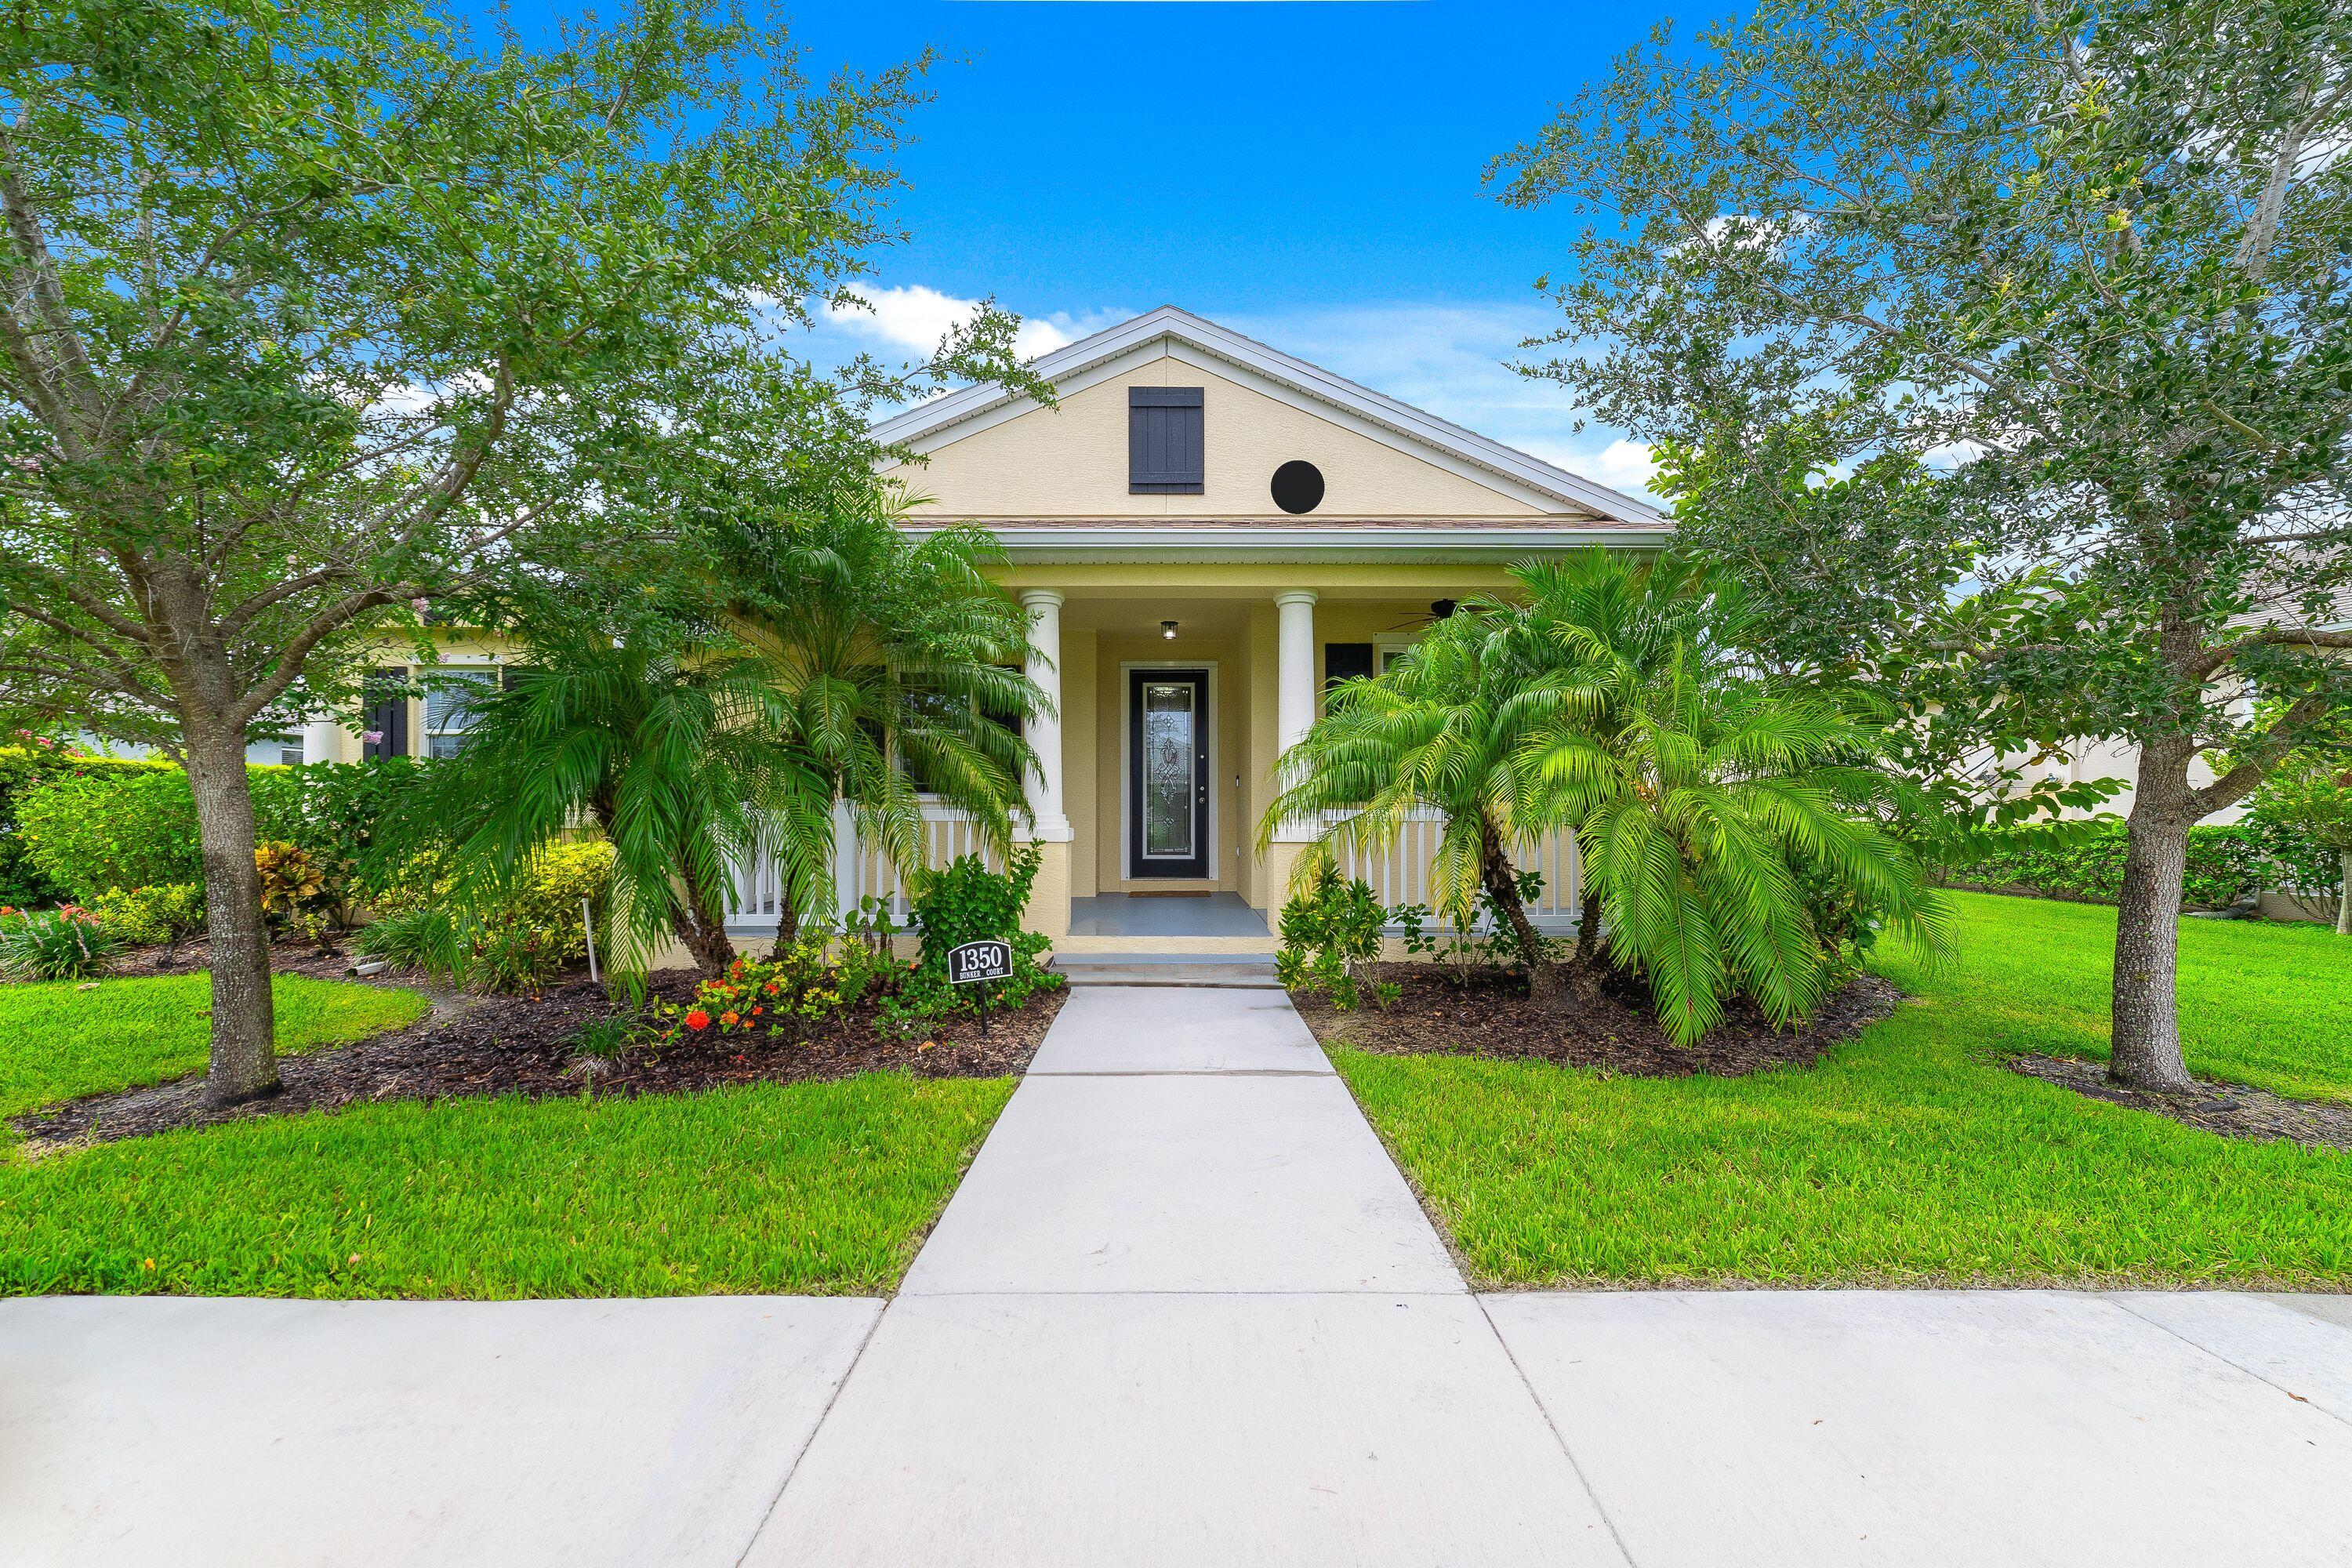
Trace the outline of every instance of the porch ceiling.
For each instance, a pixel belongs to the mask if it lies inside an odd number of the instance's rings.
[[[1181,637],[1228,638],[1244,635],[1254,598],[1213,599],[1152,596],[1118,599],[1084,599],[1074,595],[1063,607],[1064,629],[1091,629],[1111,637],[1159,637],[1162,619],[1177,619]]]

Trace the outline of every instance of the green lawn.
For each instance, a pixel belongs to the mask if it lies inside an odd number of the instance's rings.
[[[1445,1222],[1478,1279],[1487,1284],[1643,1283],[2097,1282],[2352,1286],[2352,1155],[2228,1140],[2030,1080],[1997,1065],[2004,1052],[2103,1053],[2111,909],[1960,893],[1965,955],[1956,973],[1928,978],[1898,955],[1882,967],[1919,999],[1814,1068],[1737,1079],[1608,1078],[1545,1065],[1333,1050],[1339,1071]],[[2193,1068],[2287,1092],[2352,1098],[2352,944],[2323,930],[2191,920],[2182,926],[2181,1016]]]
[[[176,976],[109,979],[86,991],[73,982],[0,985],[0,1120],[79,1096],[159,1082],[205,1069],[207,1058],[211,984],[208,973]],[[406,991],[280,975],[275,982],[278,1049],[291,1055],[410,1024],[428,1008],[425,998]]]
[[[138,1292],[353,1298],[642,1296],[723,1292],[872,1292],[893,1287],[1013,1087],[1011,1079],[926,1079],[872,1074],[845,1081],[645,1098],[391,1103],[123,1142],[33,1162],[0,1160],[0,1293]]]

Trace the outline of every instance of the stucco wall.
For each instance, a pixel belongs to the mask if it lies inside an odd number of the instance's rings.
[[[959,518],[1283,518],[1268,492],[1272,473],[1285,461],[1305,458],[1322,470],[1328,489],[1313,517],[1523,518],[1544,515],[1538,509],[1407,451],[1403,451],[1181,359],[1165,356],[1063,397],[1054,409],[1034,408],[929,449],[924,462],[891,470],[929,503],[916,514]],[[1130,495],[1128,490],[1129,386],[1202,386],[1204,490],[1200,495]]]

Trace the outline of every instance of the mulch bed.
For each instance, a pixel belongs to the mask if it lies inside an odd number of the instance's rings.
[[[87,1099],[15,1121],[31,1154],[60,1146],[378,1101],[509,1094],[575,1096],[593,1088],[566,1043],[582,1026],[617,1009],[585,976],[568,979],[535,997],[446,997],[414,1026],[352,1044],[278,1059],[282,1088],[265,1099],[226,1109],[205,1102],[202,1077]],[[926,1037],[904,1042],[877,1034],[870,1005],[785,1037],[688,1037],[677,1043],[633,1047],[593,1072],[593,1091],[599,1096],[689,1092],[730,1085],[822,1080],[892,1068],[928,1078],[1003,1076],[1024,1070],[1067,994],[1058,988],[1040,993],[1018,1012],[992,1011],[984,1037],[976,1018],[961,1016],[936,1021]],[[650,977],[654,993],[681,1003],[692,995],[696,977],[688,971],[667,971]],[[403,984],[404,977],[386,973],[380,983]]]
[[[1902,994],[1879,976],[1861,975],[1828,1001],[1816,1016],[1797,1029],[1775,1030],[1751,1005],[1734,1003],[1721,1026],[1690,1047],[1674,1045],[1652,1015],[1645,988],[1614,976],[1599,999],[1567,1014],[1538,1013],[1528,1004],[1523,977],[1490,970],[1471,971],[1466,986],[1427,965],[1382,965],[1378,978],[1402,985],[1401,996],[1389,1007],[1339,1013],[1322,993],[1294,995],[1294,1004],[1318,1039],[1382,1054],[1449,1054],[1536,1060],[1644,1077],[1741,1076],[1777,1067],[1804,1067],[1894,1010]]]
[[[198,937],[178,943],[175,950],[160,946],[129,949],[120,955],[107,971],[110,976],[134,977],[183,974],[206,970],[210,965],[209,939]],[[347,972],[362,959],[343,942],[322,953],[311,942],[274,942],[270,963],[275,973],[339,980],[350,979]],[[393,983],[394,976],[379,976],[384,983]]]
[[[2287,1140],[2307,1147],[2352,1152],[2352,1106],[2291,1099],[2243,1085],[2216,1080],[2200,1080],[2196,1091],[2174,1095],[2121,1088],[2107,1081],[2105,1063],[2022,1054],[2009,1060],[2012,1070],[2094,1099],[2167,1117],[2181,1123],[2228,1137],[2263,1141]]]

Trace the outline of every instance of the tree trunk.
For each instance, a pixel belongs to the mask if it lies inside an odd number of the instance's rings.
[[[796,889],[793,888],[790,874],[780,874],[778,900],[780,911],[771,955],[772,959],[781,961],[796,942],[800,932],[800,924]]]
[[[672,904],[672,924],[674,931],[694,959],[698,973],[705,979],[723,978],[738,954],[726,931],[723,911],[714,908],[706,894],[689,877],[682,877],[683,893]]]
[[[1527,915],[1518,893],[1516,871],[1492,823],[1484,826],[1481,880],[1512,931],[1528,972],[1529,1000],[1536,1011],[1555,1014],[1574,1011],[1578,998],[1567,967],[1546,958],[1547,945]]]
[[[2143,744],[2133,807],[2128,818],[2126,864],[2118,901],[2118,925],[2114,959],[2110,1080],[2123,1087],[2174,1093],[2193,1088],[2179,1040],[2175,981],[2190,805],[2187,772],[2192,752],[2186,742],[2169,740]]]
[[[2352,935],[2352,849],[2339,850],[2339,883],[2338,904],[2336,929],[2338,935]]]
[[[1572,986],[1581,999],[1591,1000],[1599,997],[1603,973],[1600,952],[1602,896],[1588,879],[1580,900],[1578,934],[1573,961]]]
[[[198,823],[206,899],[212,996],[207,1097],[215,1104],[232,1104],[272,1092],[279,1086],[274,1051],[274,1011],[270,954],[256,858],[256,834],[242,732],[184,724],[184,753]]]

